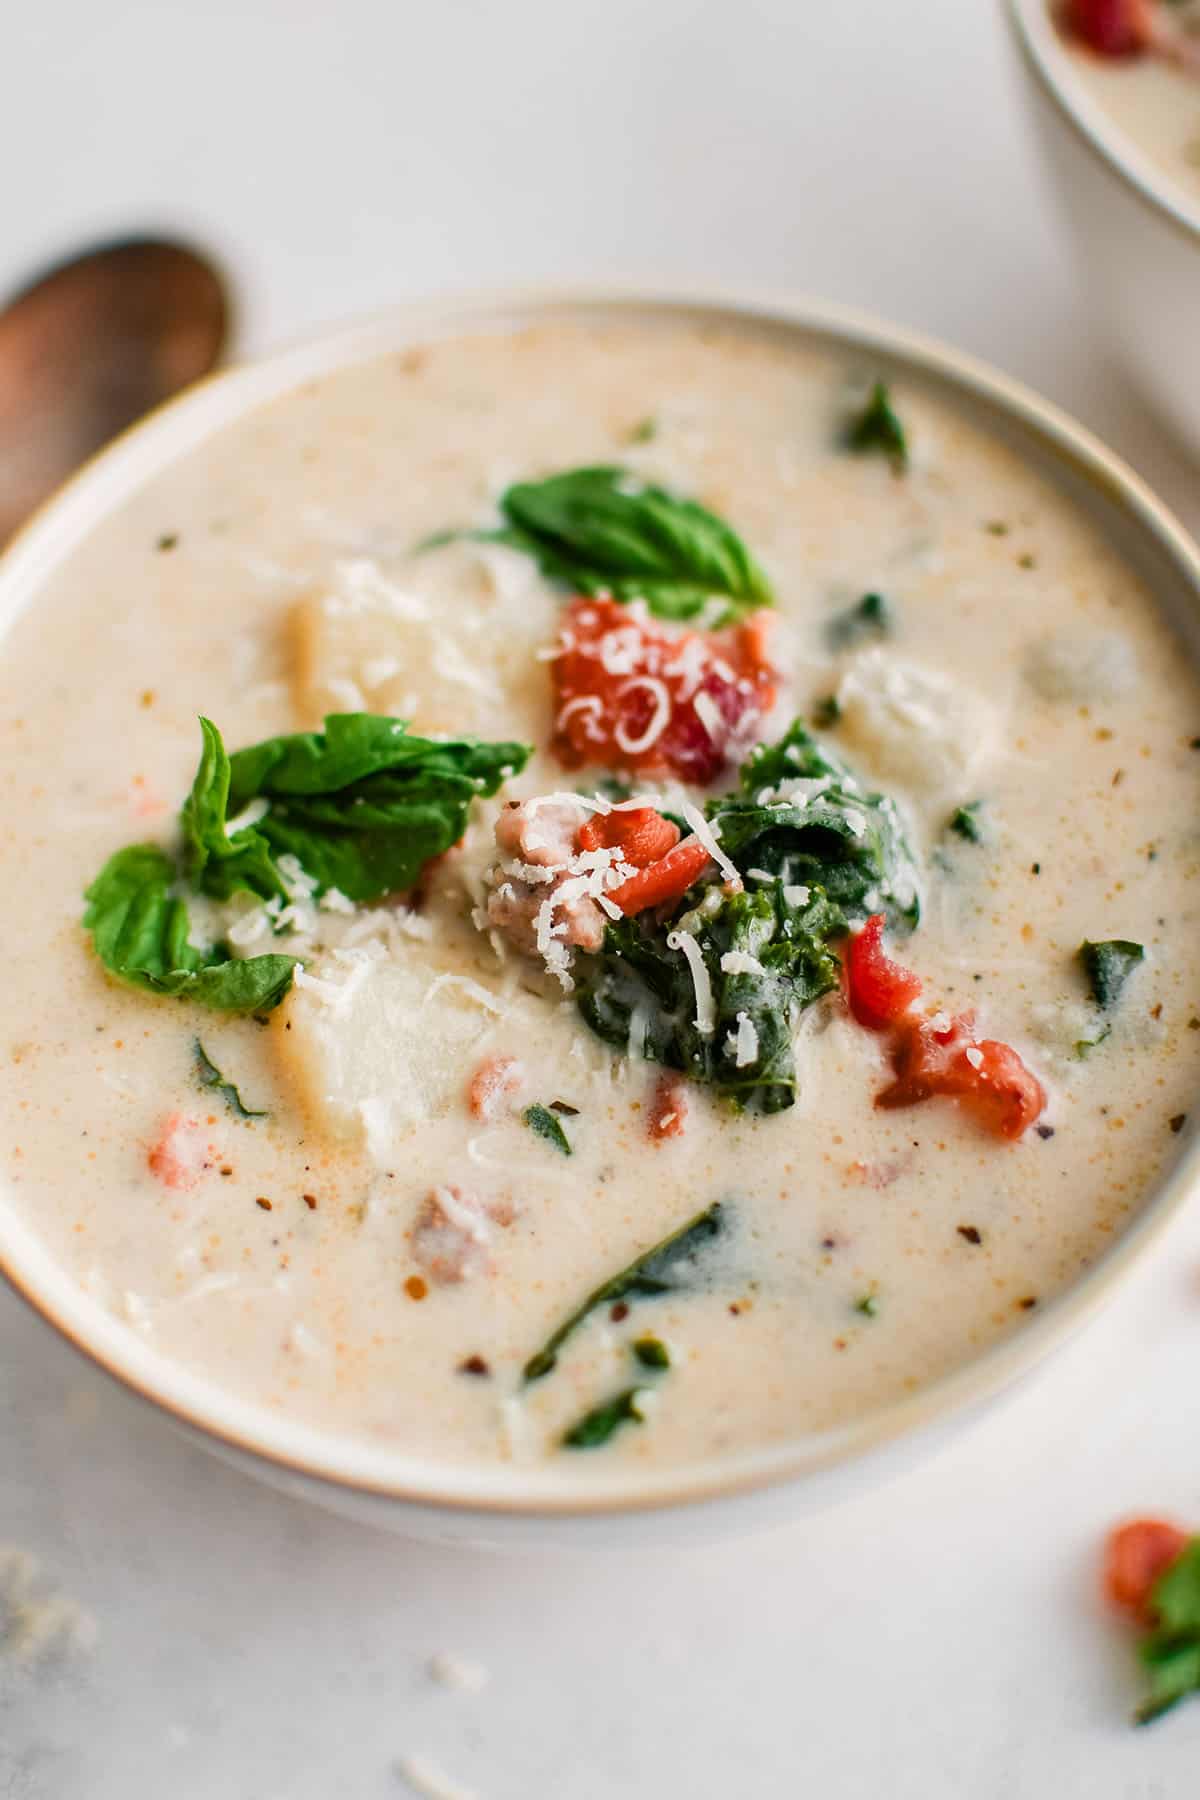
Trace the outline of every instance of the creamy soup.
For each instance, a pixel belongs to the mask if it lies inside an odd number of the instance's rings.
[[[149,481],[60,566],[0,657],[6,972],[0,1130],[7,1194],[88,1292],[166,1354],[288,1417],[451,1461],[669,1466],[834,1425],[901,1398],[1016,1329],[1112,1244],[1174,1156],[1200,1064],[1200,945],[1196,897],[1200,690],[1152,597],[1081,510],[932,391],[766,331],[671,322],[563,323],[446,342],[337,371],[254,411]],[[176,860],[205,716],[231,752],[320,727],[341,714],[382,759],[413,739],[425,814],[393,773],[304,811],[262,767],[234,757],[233,818],[196,826],[210,861]],[[166,994],[123,982],[101,964],[109,890],[83,929],[84,889],[130,843],[162,847],[118,868],[137,902],[185,900],[192,948],[146,926]],[[669,575],[591,576],[605,544],[536,538],[551,497],[583,532],[654,531]],[[337,726],[287,756],[326,770]],[[491,744],[463,799],[464,736]],[[154,959],[128,939],[104,953],[127,972]],[[220,884],[253,862],[259,889]]]
[[[1148,7],[1143,2],[1127,7],[1135,23],[1145,14],[1151,41],[1133,52],[1120,40],[1119,54],[1104,54],[1067,33],[1072,65],[1084,87],[1141,155],[1150,159],[1190,203],[1200,201],[1200,7],[1195,0],[1155,1]]]

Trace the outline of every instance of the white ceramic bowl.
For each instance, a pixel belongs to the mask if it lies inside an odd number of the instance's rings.
[[[517,1469],[454,1469],[391,1447],[337,1437],[246,1402],[165,1356],[87,1295],[53,1258],[0,1188],[0,1266],[15,1288],[75,1346],[209,1448],[262,1479],[370,1521],[441,1539],[567,1541],[688,1536],[775,1520],[837,1497],[902,1464],[1030,1371],[1105,1298],[1185,1197],[1200,1159],[1196,1143],[1185,1134],[1177,1164],[1111,1249],[1067,1290],[983,1356],[900,1402],[835,1429],[679,1470],[631,1475],[594,1464]],[[1093,514],[1177,620],[1190,654],[1200,661],[1200,554],[1135,476],[1071,421],[1024,390],[964,357],[873,322],[810,305],[753,298],[688,299],[594,294],[514,296],[412,307],[212,380],[172,403],[102,454],[44,509],[0,561],[0,632],[33,603],[60,560],[151,477],[263,400],[335,367],[466,329],[506,329],[551,316],[737,319],[800,341],[821,341],[851,364],[929,386],[1013,446]]]
[[[1092,97],[1052,21],[1046,0],[1007,0],[1038,137],[1080,262],[1088,307],[1096,310],[1114,356],[1194,454],[1200,457],[1200,202],[1193,201],[1181,184],[1176,185]]]

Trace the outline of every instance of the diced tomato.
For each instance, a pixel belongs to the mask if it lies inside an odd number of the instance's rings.
[[[677,1074],[664,1074],[657,1084],[650,1111],[648,1124],[650,1138],[656,1142],[680,1136],[684,1133],[688,1111],[688,1102],[685,1081]]]
[[[871,1029],[881,1030],[896,1022],[909,1008],[921,992],[922,983],[916,975],[888,958],[881,945],[886,916],[875,913],[848,941],[845,958],[848,1002],[859,1023]]]
[[[518,1060],[508,1054],[485,1058],[474,1072],[468,1087],[468,1104],[473,1116],[487,1120],[495,1115],[502,1097],[519,1092],[524,1080],[524,1071]]]
[[[893,1045],[894,1082],[876,1097],[876,1104],[886,1108],[905,1107],[939,1095],[957,1099],[989,1130],[999,1136],[1015,1140],[1039,1117],[1046,1104],[1045,1090],[1012,1047],[996,1040],[976,1040],[972,1016],[967,1013],[942,1024],[930,1019],[902,1020],[897,1027]]]
[[[619,849],[624,860],[639,870],[664,857],[680,840],[679,828],[651,807],[615,810],[605,815],[595,815],[580,828],[577,847],[583,852],[603,848]]]
[[[1064,12],[1065,23],[1072,34],[1100,55],[1111,58],[1122,58],[1140,55],[1149,45],[1153,27],[1152,7],[1147,0],[1067,0]]]
[[[216,1161],[216,1152],[201,1121],[176,1112],[171,1114],[164,1120],[159,1136],[147,1153],[147,1164],[152,1174],[168,1188],[178,1191],[193,1189]]]
[[[766,657],[766,629],[757,614],[738,628],[706,633],[692,630],[668,631],[652,625],[639,605],[622,605],[610,599],[580,598],[571,603],[564,616],[561,649],[552,666],[557,701],[552,745],[566,768],[600,765],[659,775],[670,773],[702,786],[713,781],[753,734],[758,721],[775,700],[775,677]]]
[[[1111,1603],[1144,1623],[1153,1623],[1150,1595],[1155,1583],[1178,1558],[1190,1540],[1189,1535],[1171,1523],[1152,1519],[1137,1519],[1113,1530],[1107,1540],[1104,1570],[1105,1591]]]
[[[607,897],[624,915],[629,916],[681,897],[699,876],[710,860],[709,853],[697,837],[689,837],[679,843],[663,857],[609,892]]]

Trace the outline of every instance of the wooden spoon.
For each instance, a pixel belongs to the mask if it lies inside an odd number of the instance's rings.
[[[95,248],[52,268],[18,293],[0,313],[0,545],[75,468],[139,416],[211,370],[219,360],[228,332],[230,311],[224,279],[211,262],[184,245],[151,239],[131,239]]]

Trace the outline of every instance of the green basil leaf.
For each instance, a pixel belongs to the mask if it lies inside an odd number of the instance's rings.
[[[413,886],[427,862],[460,841],[475,797],[494,794],[507,776],[520,771],[531,752],[527,745],[410,736],[403,721],[366,713],[329,715],[323,731],[276,737],[226,757],[217,729],[205,720],[202,764],[183,816],[188,878],[220,900],[242,887],[263,898],[287,892],[277,864],[282,854],[294,856],[319,893],[334,887],[357,903]],[[267,811],[255,824],[227,836],[227,814],[239,814],[254,800],[267,801]]]
[[[523,551],[535,558],[547,578],[585,594],[610,594],[622,603],[641,598],[657,616],[678,620],[691,619],[708,610],[714,599],[727,602],[720,617],[728,619],[774,603],[769,581],[735,531],[706,507],[643,482],[622,468],[605,466],[575,469],[539,481],[514,484],[501,497],[500,508],[506,523],[499,531],[477,534]]]
[[[604,1446],[624,1423],[644,1423],[644,1414],[638,1408],[643,1390],[632,1386],[591,1410],[564,1434],[561,1441],[564,1447],[579,1449],[589,1449]]]
[[[94,950],[110,973],[128,984],[158,994],[187,999],[216,1010],[238,1013],[266,1013],[278,1004],[291,986],[295,958],[282,955],[265,955],[242,960],[228,958],[220,951],[204,952],[188,942],[189,918],[185,902],[174,894],[174,865],[156,845],[135,845],[115,853],[86,891],[87,908],[82,923],[92,934]]]
[[[686,1285],[675,1273],[724,1229],[725,1219],[723,1205],[717,1201],[590,1293],[525,1364],[523,1375],[527,1383],[545,1376],[555,1367],[562,1346],[598,1307],[637,1297],[658,1295]]]
[[[243,889],[264,900],[287,897],[287,889],[278,871],[267,839],[251,826],[229,834],[231,763],[218,728],[209,720],[201,716],[202,749],[200,762],[189,794],[180,813],[183,872],[189,883],[222,900]]]
[[[1078,951],[1095,1001],[1105,1011],[1115,1006],[1129,977],[1146,955],[1142,944],[1128,940],[1110,940],[1096,942],[1085,940]]]

